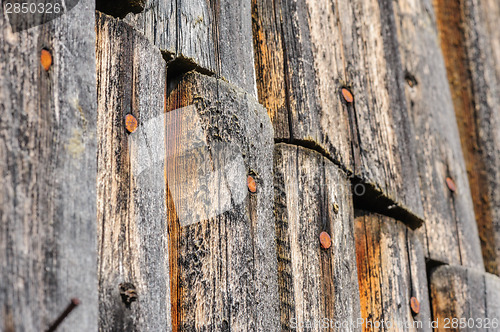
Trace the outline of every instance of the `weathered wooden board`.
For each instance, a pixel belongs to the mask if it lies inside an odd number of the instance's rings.
[[[475,1],[436,1],[434,3],[441,45],[443,53],[460,135],[481,243],[484,262],[486,270],[491,273],[500,274],[500,74],[500,34],[497,24],[500,13],[500,4],[497,0]]]
[[[411,0],[400,0],[395,3],[394,8],[398,31],[399,45],[403,67],[406,73],[406,96],[410,111],[410,116],[414,125],[421,193],[426,223],[421,236],[427,243],[428,257],[433,260],[452,264],[469,266],[484,270],[480,244],[469,186],[451,97],[446,76],[446,71],[438,40],[433,8],[429,1]],[[457,187],[455,193],[447,187],[447,177],[452,179]]]
[[[180,67],[214,73],[252,94],[256,95],[251,13],[251,0],[194,1],[190,0],[148,0],[142,13],[135,14],[131,13],[125,19],[143,33],[158,47],[165,53],[167,58],[175,61],[170,65],[173,71],[177,71]]]
[[[431,331],[431,320],[424,251],[415,232],[407,228],[403,223],[388,217],[356,210],[355,231],[357,269],[359,282],[363,331],[380,331],[384,330],[401,331]],[[410,304],[412,296],[419,300],[420,310],[418,314],[413,313]]]
[[[500,280],[497,276],[472,269],[459,266],[440,266],[432,271],[430,275],[430,284],[433,318],[438,324],[436,331],[500,331]]]
[[[418,187],[417,169],[414,156],[413,135],[404,98],[403,80],[398,52],[394,39],[395,30],[393,17],[386,14],[392,12],[391,1],[345,1],[309,0],[287,1],[253,0],[254,37],[257,84],[260,102],[267,107],[274,125],[276,139],[313,148],[328,157],[366,185],[367,197],[359,198],[361,204],[384,213],[397,215],[413,226],[421,224],[422,208]],[[353,103],[345,102],[341,94],[342,87],[350,89],[355,97]]]
[[[96,114],[94,32],[94,1],[82,0],[72,10],[46,24],[17,32],[13,32],[3,8],[0,23],[0,176],[2,185],[0,192],[0,330],[8,332],[17,331],[44,331],[64,310],[73,298],[78,298],[82,304],[59,326],[59,331],[72,331],[74,326],[87,331],[97,331],[97,303],[95,199],[96,163]],[[41,56],[43,48],[46,62],[47,71],[42,67]]]
[[[202,330],[279,331],[279,315],[275,231],[273,211],[273,184],[272,169],[273,139],[272,126],[264,109],[250,94],[221,80],[194,72],[185,75],[167,99],[166,128],[167,153],[166,168],[168,216],[170,242],[173,331]],[[252,176],[247,189],[247,175]],[[256,184],[254,189],[252,177]]]
[[[277,239],[279,292],[280,296],[281,330],[318,331],[328,330],[343,331],[354,331],[353,325],[360,318],[359,295],[356,270],[353,228],[353,209],[351,193],[351,186],[346,174],[330,161],[312,150],[298,146],[281,143],[275,146],[274,168],[276,232]],[[319,241],[321,232],[326,232],[331,238],[330,248],[323,248]]]
[[[164,114],[166,65],[159,50],[129,25],[104,14],[98,14],[96,24],[97,40],[98,142],[97,222],[98,228],[99,326],[102,331],[124,331],[169,330],[171,325],[170,308],[168,242],[166,211],[166,190],[164,180],[165,133]],[[125,127],[125,117],[131,113],[138,122],[137,129],[130,134]]]

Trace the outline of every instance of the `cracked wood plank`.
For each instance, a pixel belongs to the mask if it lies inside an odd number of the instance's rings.
[[[363,331],[388,330],[413,331],[432,331],[429,324],[431,320],[424,251],[415,232],[409,229],[399,221],[388,217],[359,210],[356,210],[355,227],[356,254],[363,324]],[[411,310],[410,303],[411,297],[416,297],[420,304],[420,312],[414,316]],[[382,321],[386,324],[385,328],[378,329],[372,328],[372,324]]]
[[[97,197],[99,304],[99,326],[102,331],[124,330],[128,331],[169,330],[171,325],[170,307],[168,241],[166,214],[166,190],[164,180],[165,131],[164,112],[166,65],[159,50],[128,24],[104,14],[98,14],[96,23],[97,39],[96,45],[97,61],[98,121],[98,168]],[[136,117],[139,126],[134,132],[128,133],[125,127],[125,118],[129,113]]]
[[[165,53],[167,58],[179,59],[185,65],[193,69],[199,67],[202,72],[210,72],[214,73],[251,94],[256,96],[253,42],[252,37],[251,8],[250,0],[193,1],[183,0],[148,0],[142,13],[135,14],[131,13],[124,19],[143,33],[159,48]]]
[[[345,174],[338,167],[315,151],[301,147],[280,143],[275,146],[274,168],[276,229],[278,260],[278,275],[280,302],[281,330],[317,331],[324,330],[321,326],[329,326],[338,331],[354,331],[353,325],[360,316],[359,295],[357,280],[352,219],[353,211],[350,182]],[[327,232],[331,237],[331,247],[325,249],[321,247],[319,238],[322,232]],[[342,324],[335,328],[331,322]]]
[[[17,331],[44,331],[67,308],[71,298],[78,298],[82,304],[59,326],[59,331],[72,331],[74,326],[90,331],[97,330],[97,301],[95,200],[96,162],[96,114],[94,32],[94,1],[82,0],[71,11],[43,25],[20,31],[10,26],[6,15],[2,14],[0,20],[0,174],[2,181],[0,197],[0,330],[8,332]],[[41,49],[46,49],[51,55],[51,65],[45,70],[41,64]]]
[[[170,243],[173,330],[206,330],[279,331],[279,318],[275,234],[273,210],[273,182],[272,171],[273,137],[271,124],[263,107],[248,93],[221,80],[194,72],[188,72],[167,98],[167,142],[166,177],[168,191],[167,201]],[[256,183],[256,193],[250,192],[247,186],[247,175],[252,176]]]
[[[433,319],[438,321],[438,327],[435,331],[448,331],[453,328],[456,331],[500,331],[499,323],[500,321],[500,280],[498,276],[483,272],[473,269],[460,266],[440,266],[432,271],[430,275],[430,286],[433,315]],[[459,319],[455,323],[453,319]]]
[[[310,147],[322,153],[366,185],[367,197],[354,197],[367,208],[399,217],[413,227],[421,225],[423,212],[419,192],[413,133],[406,106],[398,49],[394,42],[395,29],[393,16],[386,14],[392,12],[391,3],[386,1],[354,1],[300,0],[291,2],[285,1],[253,0],[253,28],[258,92],[260,102],[267,108],[275,129],[276,140]],[[346,103],[340,93],[343,87],[350,89],[354,96],[354,103]]]
[[[434,12],[430,1],[410,0],[400,0],[393,3],[398,31],[399,46],[403,67],[406,73],[406,97],[410,110],[409,114],[415,128],[415,137],[417,144],[417,161],[419,169],[420,187],[424,209],[425,223],[422,233],[428,251],[427,255],[430,259],[451,264],[467,266],[484,269],[480,245],[471,196],[452,100],[446,76],[446,71],[438,39]],[[446,181],[447,176],[452,178],[457,188],[456,192],[449,191]]]
[[[486,271],[499,275],[500,270],[500,104],[500,34],[497,23],[500,12],[500,4],[497,0],[469,1],[434,1],[438,30],[446,67],[461,140],[480,238]]]

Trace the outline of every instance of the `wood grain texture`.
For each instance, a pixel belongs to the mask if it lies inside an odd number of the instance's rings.
[[[97,301],[95,200],[96,162],[96,114],[94,33],[94,1],[81,0],[71,11],[46,24],[18,32],[13,32],[5,14],[0,16],[0,174],[2,182],[0,195],[0,330],[8,332],[17,331],[44,331],[67,307],[72,297],[80,299],[81,305],[59,326],[59,331],[71,331],[75,325],[86,331],[97,331]],[[41,65],[41,52],[44,48],[51,53],[52,63],[47,72]]]
[[[403,223],[388,217],[356,210],[355,228],[356,256],[360,293],[362,318],[364,321],[362,327],[362,331],[380,331],[384,330],[399,331],[431,331],[430,324],[431,317],[427,285],[426,267],[423,248],[415,232],[407,228]],[[420,303],[420,311],[417,315],[412,314],[410,303],[411,297],[416,297]]]
[[[280,143],[275,146],[274,168],[276,231],[278,249],[278,273],[281,320],[281,330],[318,331],[328,330],[343,331],[354,331],[353,325],[360,316],[359,297],[355,260],[355,254],[352,219],[353,213],[350,181],[338,167],[315,151],[301,147]],[[331,247],[327,249],[321,248],[319,234],[326,231],[331,237]]]
[[[272,170],[273,136],[271,124],[265,111],[250,94],[221,80],[189,71],[167,98],[167,148],[166,173],[168,192],[168,215],[171,250],[171,278],[173,331],[211,330],[274,331],[279,330],[275,229],[273,210],[273,185]],[[252,175],[256,182],[256,193],[251,193],[247,188],[247,175]]]
[[[426,223],[422,238],[427,242],[428,257],[434,260],[452,264],[469,266],[484,270],[479,239],[461,145],[443,59],[439,44],[433,8],[429,1],[400,0],[395,3],[394,9],[398,30],[399,46],[403,67],[406,73],[406,96],[411,118],[415,128],[415,137],[417,144],[417,160],[419,168],[420,185]],[[446,177],[452,178],[458,189],[454,193],[447,188]]]
[[[202,72],[208,71],[214,73],[251,94],[256,95],[250,0],[213,0],[209,1],[169,0],[148,0],[142,13],[128,15],[125,20],[142,32],[158,47],[165,53],[168,59],[178,59],[177,63],[173,62],[172,65],[178,66],[180,62],[191,69],[201,67]]]
[[[432,306],[434,320],[438,320],[438,327],[435,331],[500,331],[500,280],[497,276],[472,269],[459,266],[440,266],[432,271],[430,275],[430,286]],[[459,319],[453,326],[455,317]]]
[[[480,238],[486,271],[496,274],[500,274],[500,144],[500,36],[496,22],[500,16],[500,2],[488,1],[434,1],[441,46],[443,53],[461,140]]]
[[[386,14],[392,12],[391,1],[344,1],[311,0],[283,1],[253,0],[253,25],[257,83],[260,102],[267,107],[274,126],[277,140],[305,146],[319,151],[367,186],[370,198],[359,198],[372,209],[381,209],[385,213],[404,215],[403,219],[414,227],[420,224],[423,211],[419,194],[416,163],[414,156],[413,134],[407,111],[404,95],[398,50],[394,40],[395,29],[393,16]],[[354,96],[354,103],[346,103],[340,92],[343,87],[350,89]]]
[[[102,331],[124,331],[171,330],[169,278],[168,240],[166,214],[166,190],[164,180],[165,132],[164,113],[166,66],[159,50],[129,25],[104,14],[98,14],[96,25],[97,37],[96,48],[97,56],[98,130],[99,145],[98,156],[98,187],[97,215],[99,252],[99,324]],[[132,114],[138,120],[138,128],[132,133],[128,133],[124,126],[126,114]],[[130,283],[137,297],[135,302],[120,292],[120,283]]]

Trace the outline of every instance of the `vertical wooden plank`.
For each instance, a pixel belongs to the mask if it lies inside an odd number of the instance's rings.
[[[96,139],[94,24],[94,1],[82,0],[71,10],[45,24],[30,28],[31,18],[21,21],[3,11],[0,20],[0,170],[1,183],[0,198],[0,331],[44,331],[67,308],[71,298],[78,298],[82,304],[59,326],[59,331],[70,331],[75,326],[88,331],[97,331],[96,227],[95,222]],[[41,63],[42,49],[46,49],[44,60],[51,59],[45,70]]]
[[[417,156],[425,219],[426,220],[423,238],[427,240],[428,257],[437,261],[483,269],[483,262],[473,207],[458,130],[441,50],[439,46],[433,8],[430,1],[398,0],[394,7],[398,30],[399,46],[403,67],[406,73],[406,96],[411,118],[415,127],[415,138],[417,142]],[[447,178],[451,179],[456,187],[456,191],[447,187]]]
[[[178,70],[174,66],[192,69],[197,68],[202,72],[209,72],[214,73],[251,94],[256,96],[255,78],[250,0],[240,0],[236,2],[232,0],[193,1],[185,0],[171,1],[149,0],[146,4],[144,12],[136,14],[131,13],[124,19],[142,32],[158,47],[164,52],[167,60],[178,60],[172,63],[172,70]]]
[[[434,3],[441,46],[444,57],[464,155],[482,248],[482,252],[486,270],[491,273],[499,274],[500,260],[500,192],[500,151],[498,147],[500,143],[500,34],[496,25],[500,12],[500,4],[496,1],[457,1],[449,2],[436,0]]]
[[[154,330],[169,330],[171,325],[170,310],[168,242],[166,214],[166,199],[164,178],[165,130],[164,106],[166,73],[166,66],[159,50],[129,25],[104,14],[98,14],[96,23],[97,41],[98,135],[99,139],[98,170],[98,190],[99,292],[100,329],[104,331],[119,330],[135,331]],[[134,116],[138,124],[134,132],[130,132],[125,128],[130,115]]]
[[[280,299],[281,325],[282,330],[318,331],[323,330],[349,331],[354,330],[353,325],[360,316],[359,295],[356,274],[353,230],[351,222],[353,214],[349,182],[346,175],[331,162],[313,150],[282,143],[275,146],[275,201],[276,229],[278,248],[278,275]],[[322,247],[319,238],[323,232],[327,233],[329,248]]]
[[[383,1],[361,1],[340,2],[303,0],[295,1],[281,1],[253,0],[254,38],[259,99],[266,106],[274,123],[276,139],[312,148],[322,153],[360,181],[365,183],[370,199],[361,199],[367,208],[398,216],[415,228],[421,223],[422,207],[418,187],[416,163],[414,157],[413,134],[406,108],[401,73],[397,69],[400,63],[398,52],[393,40],[395,29],[390,5]],[[341,94],[341,88],[347,88],[354,96],[352,102],[347,102]]]
[[[430,306],[427,288],[426,268],[423,249],[414,231],[407,228],[403,223],[388,217],[357,210],[355,222],[356,257],[358,269],[358,276],[360,291],[362,319],[362,331],[431,331],[430,321],[431,323]],[[420,309],[418,313],[412,311],[410,303],[413,296],[419,301]]]
[[[143,11],[138,13],[129,13],[123,20],[128,23],[144,34],[151,42],[163,52],[175,54],[177,47],[177,31],[178,13],[177,8],[179,1],[177,0],[146,0]]]
[[[473,269],[457,266],[440,266],[432,271],[430,279],[431,293],[434,320],[437,320],[439,325],[436,331],[500,331],[500,319],[499,302],[500,279],[496,276]]]
[[[287,82],[285,81],[284,68],[285,63],[283,49],[280,17],[276,11],[275,1],[252,1],[252,23],[254,46],[255,61],[256,83],[258,94],[259,102],[265,107],[272,122],[274,130],[274,135],[277,139],[286,140],[290,140],[290,132],[287,99]]]
[[[279,330],[275,229],[272,207],[273,198],[272,185],[272,128],[265,111],[250,94],[232,85],[212,77],[190,72],[184,76],[168,97],[166,118],[167,130],[166,175],[169,191],[167,200],[171,247],[171,275],[173,330],[256,330],[275,331]]]

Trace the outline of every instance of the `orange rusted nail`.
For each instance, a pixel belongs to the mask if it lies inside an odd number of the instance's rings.
[[[410,303],[411,309],[412,311],[415,315],[419,313],[420,309],[420,304],[417,298],[415,297],[411,297]]]
[[[137,129],[138,123],[136,118],[131,114],[127,114],[125,118],[125,125],[127,130],[131,133],[132,133]]]
[[[448,177],[446,179],[446,183],[448,187],[451,192],[455,192],[457,188],[456,189],[456,185],[452,178]]]
[[[331,244],[331,238],[329,234],[326,232],[324,231],[320,233],[320,239],[321,247],[325,249],[326,249],[330,248]]]
[[[46,49],[42,49],[41,52],[40,59],[42,67],[47,71],[49,70],[52,64],[52,57],[51,53],[47,50]]]
[[[251,193],[255,193],[256,191],[256,184],[255,179],[251,176],[249,175],[247,179],[247,184],[248,188]]]
[[[353,102],[353,96],[351,92],[346,88],[342,88],[341,91],[343,97],[346,102],[351,103]]]

